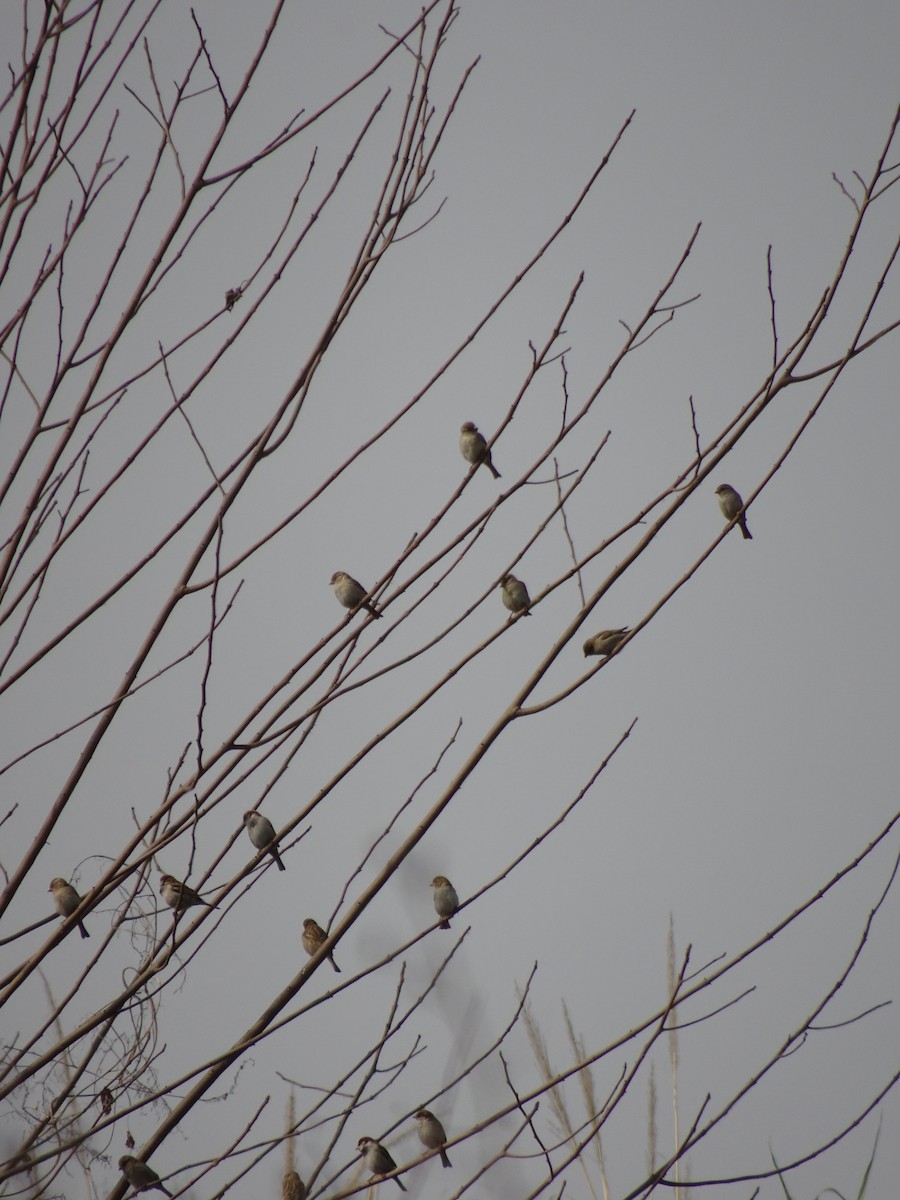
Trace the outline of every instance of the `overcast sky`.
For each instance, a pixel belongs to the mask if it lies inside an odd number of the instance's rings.
[[[466,470],[456,440],[465,419],[493,436],[584,271],[563,335],[571,409],[584,403],[702,226],[669,302],[694,301],[622,364],[557,459],[573,473],[610,437],[567,515],[576,550],[584,555],[674,483],[694,454],[690,401],[705,445],[753,398],[772,359],[768,246],[781,344],[797,338],[834,275],[857,214],[832,175],[859,197],[886,140],[896,106],[900,10],[894,0],[777,3],[463,3],[444,50],[432,97],[440,113],[478,55],[415,218],[437,217],[387,257],[321,364],[293,437],[261,469],[227,518],[222,558],[229,562],[285,516],[431,379],[562,218],[634,109],[630,126],[588,199],[550,253],[411,414],[223,585],[223,598],[245,580],[215,651],[204,742],[212,748],[341,616],[327,581],[340,568],[372,586],[454,492]],[[636,718],[635,730],[582,804],[528,860],[453,923],[472,931],[433,994],[385,1057],[396,1062],[419,1035],[426,1049],[394,1087],[347,1123],[332,1168],[428,1098],[507,1023],[535,960],[532,1006],[559,1071],[570,1064],[561,1000],[590,1052],[617,1039],[665,1002],[668,921],[695,969],[758,940],[856,857],[896,812],[900,587],[896,509],[900,344],[890,336],[846,369],[794,451],[748,510],[751,542],[734,532],[622,653],[562,705],[509,728],[335,952],[349,975],[433,920],[429,880],[443,872],[466,898],[495,876],[561,813]],[[573,619],[582,604],[573,578],[516,623],[341,785],[302,827],[310,832],[226,916],[162,1009],[158,1079],[166,1081],[232,1043],[299,969],[302,917],[329,922],[360,859],[463,726],[435,772],[348,891],[344,911],[423,816]],[[321,199],[379,96],[391,93],[314,234],[229,356],[198,388],[188,412],[211,463],[222,470],[293,383],[332,311],[389,162],[412,62],[405,53],[237,187],[145,308],[98,389],[105,394],[211,314],[256,269],[316,151],[297,226]],[[492,582],[518,557],[557,499],[546,465],[497,512],[464,562],[394,635],[391,623],[437,581],[432,572],[360,636],[358,655],[387,633],[359,674],[396,662],[490,594],[435,650],[329,707],[262,807],[280,829],[373,735],[507,618]],[[679,1112],[683,1133],[708,1095],[714,1112],[795,1030],[842,972],[899,853],[896,835],[809,914],[684,1013],[690,1020],[755,987],[737,1006],[680,1035]],[[62,874],[86,892],[163,796],[183,749],[195,738],[203,659],[197,655],[124,707],[5,920],[4,937],[49,912],[48,880]],[[811,1036],[687,1160],[695,1179],[748,1174],[808,1153],[849,1123],[896,1071],[900,1015],[894,1002],[852,1025]],[[282,1129],[290,1080],[324,1088],[380,1033],[398,978],[396,963],[253,1050],[235,1084],[239,1103],[199,1106],[153,1158],[161,1175],[222,1152],[268,1095],[254,1140]],[[231,165],[350,84],[417,15],[416,4],[333,0],[288,10],[216,164]],[[821,378],[787,388],[607,594],[532,697],[546,699],[584,672],[583,635],[641,621],[721,531],[717,482],[751,495],[771,470],[823,389]],[[210,480],[186,423],[175,421],[51,571],[14,667],[145,551]],[[189,534],[0,700],[3,763],[108,701],[194,543]],[[79,294],[93,294],[159,134],[123,84],[152,99],[139,55],[108,98],[121,112],[113,154],[130,158],[72,255],[66,331],[75,329]],[[493,450],[501,481],[480,469],[432,542],[400,572],[399,583],[530,469],[561,420],[560,364],[541,371]],[[4,773],[0,862],[12,873],[85,744],[82,730]],[[875,206],[840,295],[802,370],[810,373],[844,351],[900,229],[897,188]],[[833,1026],[898,996],[897,895],[887,897],[855,971],[818,1022]],[[138,382],[98,438],[84,486],[97,489],[171,400],[158,370]],[[206,0],[195,6],[227,94],[234,94],[267,19],[255,5]],[[646,1071],[603,1133],[611,1196],[624,1195],[646,1172]],[[878,1123],[873,1115],[834,1152],[793,1177],[797,1197],[859,1186]],[[202,876],[276,773],[274,765],[249,778],[198,827],[192,878]],[[437,1106],[449,1131],[466,1128],[511,1099],[496,1056]],[[456,1148],[453,1173],[432,1162],[407,1177],[411,1195],[451,1196],[513,1130],[510,1122]],[[126,252],[133,274],[109,290],[100,317],[113,320],[169,216],[178,178],[171,164]],[[164,7],[147,33],[162,87],[169,88],[195,50],[188,14]],[[514,567],[535,597],[572,565],[566,533],[557,517]],[[139,960],[140,946],[121,933],[63,1022],[74,1027]],[[180,607],[141,678],[203,637],[210,603],[206,592]],[[46,301],[23,339],[32,390],[42,396],[52,375],[57,315]],[[900,1100],[889,1097],[869,1195],[888,1196],[900,1169]],[[172,363],[179,391],[254,302],[254,290]],[[172,134],[189,162],[217,117],[214,92],[195,99]],[[540,1164],[505,1164],[476,1194],[518,1197],[536,1185]],[[411,994],[425,988],[451,939],[435,932],[407,960]],[[46,960],[47,987],[60,996],[87,952],[75,935]],[[582,572],[590,594],[640,540],[648,525],[630,531]],[[1,416],[3,476],[32,409],[21,391]],[[284,1158],[276,1152],[229,1194],[276,1196]],[[2,1018],[6,1041],[47,1001],[38,976]],[[660,1092],[659,1155],[672,1147],[670,1088],[662,1045],[653,1055]],[[504,1052],[521,1092],[540,1079],[523,1031]],[[595,1068],[597,1096],[605,1096],[638,1052],[633,1042]],[[334,1132],[329,1124],[298,1139],[298,1170],[306,1176]],[[58,231],[48,218],[15,271],[25,281]],[[897,320],[900,289],[891,277],[872,316],[872,330]],[[158,866],[182,878],[193,853],[189,835],[167,848]],[[227,882],[249,855],[243,834],[209,882]],[[128,1121],[139,1147],[165,1114],[161,1105]],[[18,11],[0,12],[0,42],[17,45]],[[20,514],[24,488],[3,507],[3,539]],[[103,936],[113,905],[90,913],[91,938]],[[420,1153],[410,1137],[391,1143],[398,1162]],[[333,986],[328,969],[316,973],[302,998]],[[106,1148],[113,1163],[126,1148],[118,1125]],[[570,1171],[566,1195],[587,1196],[584,1179]],[[754,1183],[703,1193],[747,1198]],[[96,1167],[101,1196],[117,1177]],[[210,1196],[226,1173],[193,1189]],[[82,1194],[75,1176],[58,1194]]]

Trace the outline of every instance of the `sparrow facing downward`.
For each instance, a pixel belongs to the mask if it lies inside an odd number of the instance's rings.
[[[301,936],[301,940],[304,948],[310,957],[316,955],[328,936],[313,918],[306,918],[303,923],[303,932]],[[327,957],[335,972],[340,973],[340,969],[334,960],[333,955],[329,953]]]
[[[455,914],[459,906],[458,896],[449,879],[442,875],[438,875],[432,881],[434,905],[436,912],[441,919],[440,928],[449,930],[451,928],[449,918]]]
[[[58,913],[64,917],[71,916],[81,903],[81,898],[76,889],[63,878],[57,877],[52,879],[48,889],[53,895],[54,903]],[[77,923],[82,939],[90,936],[80,918]]]
[[[501,598],[504,605],[513,615],[520,613],[528,616],[531,602],[527,588],[523,581],[508,573],[500,582]]]
[[[289,1171],[283,1176],[282,1189],[282,1200],[306,1200],[307,1190],[299,1175],[296,1171]]]
[[[185,884],[168,874],[161,875],[159,891],[166,904],[180,914],[190,907],[197,905],[215,908],[216,906],[202,899],[198,893]]]
[[[483,436],[478,430],[473,422],[467,421],[461,427],[459,443],[461,452],[466,461],[474,465],[486,465],[496,479],[501,478],[500,474],[493,465],[491,453]]]
[[[414,1114],[418,1129],[418,1135],[421,1141],[427,1148],[439,1150],[443,1167],[449,1169],[452,1165],[444,1149],[444,1145],[447,1140],[445,1131],[440,1121],[429,1110],[420,1110]]]
[[[341,605],[348,609],[355,609],[361,606],[374,617],[380,618],[382,614],[378,611],[371,602],[365,600],[368,591],[357,581],[341,570],[332,575],[330,582],[336,597]]]
[[[274,827],[265,816],[255,811],[244,812],[243,820],[252,844],[257,850],[268,850],[280,871],[284,871],[285,867],[278,852]]]
[[[610,655],[622,642],[629,632],[628,626],[620,629],[606,630],[600,632],[587,639],[583,647],[584,657],[595,655],[606,657]]]
[[[717,486],[715,490],[721,512],[729,522],[736,518],[744,539],[752,539],[752,535],[748,529],[745,516],[742,511],[743,503],[741,496],[731,485],[724,483]]]
[[[172,1193],[162,1184],[158,1175],[150,1166],[130,1154],[119,1158],[118,1166],[129,1184],[138,1192],[157,1188],[171,1197]]]
[[[386,1174],[396,1169],[397,1165],[390,1154],[380,1143],[369,1137],[363,1136],[358,1143],[358,1148],[373,1176]],[[393,1179],[403,1191],[407,1190],[398,1176]]]

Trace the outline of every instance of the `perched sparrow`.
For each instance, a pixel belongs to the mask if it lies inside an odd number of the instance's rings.
[[[359,1150],[373,1176],[378,1175],[383,1175],[396,1169],[397,1165],[390,1154],[380,1143],[369,1137],[361,1137],[358,1143]],[[399,1177],[395,1177],[395,1181],[403,1192],[407,1190]]]
[[[348,609],[356,609],[361,605],[374,617],[378,618],[382,615],[369,600],[363,603],[367,594],[366,589],[357,581],[342,571],[337,571],[332,576],[330,582],[336,597],[341,605]]]
[[[448,918],[455,914],[459,906],[458,896],[450,881],[442,875],[438,875],[432,881],[434,905],[438,916],[441,917],[440,928],[449,930],[451,926]]]
[[[303,946],[309,956],[314,956],[327,939],[327,934],[313,918],[306,918],[303,923],[303,931],[301,938]],[[328,958],[335,972],[340,973],[340,969],[337,965],[331,953]]]
[[[744,539],[752,539],[752,535],[748,529],[745,516],[742,511],[743,503],[741,496],[731,485],[724,483],[717,486],[715,490],[721,511],[728,521],[733,521],[736,517]]]
[[[81,902],[81,897],[73,886],[62,878],[56,877],[51,882],[48,891],[52,892],[55,906],[60,916],[67,917],[73,914]],[[77,922],[82,939],[90,936],[80,918]]]
[[[628,627],[618,629],[602,631],[587,639],[583,647],[584,657],[595,655],[606,657],[611,654],[621,643],[629,632]]]
[[[163,874],[161,878],[159,891],[163,899],[168,906],[180,913],[192,906],[199,905],[213,908],[217,906],[208,903],[200,897],[198,893],[185,884],[168,874]]]
[[[150,1166],[131,1155],[126,1155],[119,1159],[118,1166],[129,1184],[138,1192],[158,1188],[171,1198],[172,1194],[161,1182],[158,1175]]]
[[[467,421],[461,426],[460,441],[460,449],[465,460],[471,464],[478,465],[485,464],[496,479],[501,478],[500,474],[493,465],[491,453],[487,446],[486,440],[471,421]]]
[[[418,1135],[421,1141],[427,1148],[439,1150],[443,1167],[449,1169],[452,1165],[444,1149],[447,1138],[441,1122],[428,1110],[420,1110],[414,1114],[418,1129]]]
[[[253,811],[248,811],[243,816],[243,822],[246,827],[252,844],[259,850],[267,849],[274,859],[279,870],[284,872],[285,868],[279,855],[275,838],[275,831],[270,821],[260,813]]]
[[[282,1200],[306,1200],[307,1190],[298,1173],[292,1170],[287,1172],[283,1177],[282,1188]]]
[[[103,1088],[99,1097],[103,1114],[107,1115],[111,1112],[114,1102],[112,1093],[109,1088]]]
[[[504,605],[512,614],[523,613],[530,616],[529,608],[531,601],[525,584],[514,576],[508,573],[500,582],[501,596]]]

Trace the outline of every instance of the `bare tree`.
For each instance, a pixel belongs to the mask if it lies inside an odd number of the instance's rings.
[[[340,367],[354,338],[365,362],[367,305],[428,306],[429,286],[400,297],[389,264],[423,244],[453,186],[440,172],[448,132],[477,63],[453,67],[454,2],[434,0],[403,30],[382,30],[383,52],[311,110],[258,105],[285,12],[279,3],[238,66],[194,13],[166,17],[158,4],[128,0],[113,17],[101,0],[24,5],[21,43],[4,100],[0,346],[4,363],[0,688],[14,735],[4,750],[3,938],[3,1195],[73,1195],[81,1171],[84,1193],[127,1194],[114,1165],[125,1153],[151,1163],[168,1191],[221,1196],[252,1172],[299,1172],[310,1195],[349,1196],[369,1186],[356,1149],[358,1130],[384,1144],[404,1174],[436,1154],[413,1138],[415,1110],[431,1109],[445,1122],[457,1196],[502,1170],[521,1196],[558,1195],[572,1163],[595,1194],[610,1194],[599,1137],[613,1117],[645,1122],[637,1092],[667,1045],[675,1074],[678,1031],[740,1009],[749,965],[883,845],[898,849],[894,823],[848,852],[844,867],[766,935],[709,964],[671,946],[667,990],[601,1047],[581,1037],[565,1011],[570,1063],[558,1070],[522,995],[503,1026],[472,1034],[463,951],[475,905],[561,831],[632,736],[634,721],[593,752],[591,770],[555,800],[539,835],[514,844],[486,882],[453,878],[459,901],[445,946],[418,861],[440,818],[521,734],[556,755],[553,715],[579,704],[707,562],[779,472],[843,374],[900,324],[874,314],[899,249],[885,237],[852,294],[853,319],[832,320],[873,213],[895,203],[897,114],[869,175],[844,186],[855,214],[828,287],[796,329],[781,328],[770,262],[771,352],[755,389],[710,437],[693,400],[684,404],[685,447],[676,472],[615,527],[594,521],[592,488],[609,448],[597,406],[641,348],[666,340],[695,296],[683,280],[700,232],[695,228],[592,381],[572,382],[566,329],[582,299],[584,275],[575,276],[541,332],[527,331],[530,358],[500,420],[488,427],[475,400],[446,417],[453,370],[485,340],[610,170],[634,117],[629,113],[550,231],[483,311],[387,410],[363,376],[349,397]],[[610,637],[582,650],[614,585],[649,556],[690,500],[778,400],[800,386],[815,396],[730,520]],[[655,1138],[649,1170],[637,1160],[621,1196],[692,1187],[681,1165],[823,1021],[826,1006],[851,975],[897,870],[878,885],[851,957],[800,1022],[728,1092],[693,1103],[675,1084],[675,1139]],[[555,541],[555,575],[509,612],[494,594],[529,552]],[[544,610],[555,616],[514,677],[490,681],[499,709],[482,704],[497,642],[518,637]],[[435,1068],[422,1031],[456,979],[463,1006],[448,1067]],[[383,903],[392,889],[411,910],[407,933],[385,922]],[[453,1104],[503,1056],[504,1074],[464,1106]],[[878,1107],[900,1075],[892,1067],[847,1128]],[[472,420],[487,444],[459,454],[457,429]],[[243,1081],[265,1055],[265,1096],[249,1099]],[[359,586],[334,597],[327,580],[344,570]],[[347,953],[354,926],[366,933],[366,962]],[[762,1144],[751,1180],[777,1174]],[[52,876],[77,889],[69,902],[45,891]],[[537,1078],[522,1064],[528,1037],[539,1052]],[[410,354],[401,323],[392,352]],[[844,1130],[797,1158],[823,1153]],[[489,633],[471,618],[492,611]]]

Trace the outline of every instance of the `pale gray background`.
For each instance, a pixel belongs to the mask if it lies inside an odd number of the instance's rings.
[[[900,10],[885,3],[498,3],[466,4],[448,43],[435,101],[445,102],[465,65],[482,55],[447,136],[423,216],[447,194],[441,217],[387,259],[318,376],[298,433],[228,517],[226,558],[266,530],[428,379],[557,222],[633,107],[638,114],[597,188],[558,246],[417,411],[239,574],[247,579],[214,668],[209,745],[337,618],[327,578],[340,566],[367,582],[382,574],[460,480],[457,428],[467,418],[491,434],[528,371],[528,339],[542,344],[581,269],[587,278],[565,334],[573,399],[586,395],[673,267],[698,220],[704,229],[674,296],[702,296],[621,369],[559,465],[577,470],[608,428],[613,436],[570,521],[580,551],[594,545],[672,481],[692,452],[687,395],[708,438],[757,390],[771,357],[765,250],[772,243],[781,336],[795,336],[832,277],[854,216],[830,175],[870,174],[896,106]],[[897,809],[897,343],[888,339],[848,370],[792,457],[749,512],[752,543],[733,536],[611,667],[562,708],[511,730],[337,952],[347,971],[362,966],[431,919],[428,880],[440,869],[467,895],[501,870],[567,803],[636,715],[637,729],[589,799],[528,862],[464,915],[472,934],[414,1028],[429,1046],[406,1080],[347,1127],[344,1152],[417,1106],[466,1053],[483,1048],[509,1016],[535,958],[534,1007],[557,1067],[569,1065],[559,1003],[564,998],[588,1047],[597,1049],[646,1017],[665,997],[668,915],[695,965],[738,950],[783,918],[859,852]],[[411,811],[421,814],[578,608],[574,582],[515,627],[333,795],[279,877],[270,872],[191,965],[184,988],[167,1002],[163,1078],[234,1040],[297,967],[301,916],[331,914],[346,875],[464,718],[460,739]],[[307,213],[389,80],[393,96],[315,238],[230,358],[192,402],[191,417],[215,465],[224,465],[295,376],[329,309],[375,197],[408,79],[402,58],[239,190],[199,240],[193,269],[152,299],[132,351],[136,364],[198,323],[255,265],[318,145]],[[680,1108],[683,1129],[708,1091],[717,1105],[796,1027],[843,966],[890,869],[897,839],[716,995],[718,1004],[754,984],[750,999],[681,1037]],[[695,1178],[751,1172],[807,1152],[846,1123],[897,1068],[898,1016],[894,1005],[838,1032],[820,1034],[781,1066],[688,1161]],[[126,706],[6,923],[22,925],[48,910],[47,879],[75,871],[86,889],[131,830],[129,810],[152,811],[193,725],[201,664],[192,662]],[[310,112],[363,70],[418,6],[380,3],[299,4],[285,16],[265,71],[221,156],[235,162],[304,106]],[[273,1096],[259,1134],[280,1130],[288,1088],[274,1074],[324,1086],[381,1023],[397,976],[392,970],[254,1052],[238,1082],[239,1104],[201,1107],[153,1160],[161,1174],[219,1152],[266,1094]],[[205,468],[182,423],[172,423],[164,444],[95,520],[35,618],[43,631],[62,625],[206,484]],[[165,555],[153,587],[120,598],[45,664],[3,712],[4,760],[107,699],[175,572],[178,555]],[[264,810],[282,825],[365,739],[506,615],[494,595],[432,656],[333,707]],[[719,531],[715,479],[702,489],[600,606],[588,629],[636,622]],[[553,503],[553,489],[530,488],[496,518],[474,554],[374,665],[418,643],[486,588]],[[0,835],[9,868],[82,745],[76,735],[4,776],[4,805],[21,804]],[[818,393],[800,386],[783,393],[719,473],[748,494],[769,469]],[[825,1014],[835,1023],[898,994],[896,897],[889,898],[854,977]],[[528,465],[559,419],[559,373],[547,370],[494,450],[506,486]],[[226,87],[234,88],[264,20],[253,5],[218,2],[196,6]],[[895,192],[881,204],[830,323],[838,346],[898,229]],[[644,1083],[604,1131],[611,1195],[624,1193],[645,1170]],[[95,448],[99,479],[169,401],[159,374],[139,383]],[[875,1133],[871,1118],[834,1153],[792,1179],[797,1197],[857,1186]],[[463,1128],[509,1098],[495,1061],[440,1110],[449,1129]],[[484,1156],[477,1140],[455,1150],[453,1174],[432,1164],[407,1179],[411,1195],[449,1195]],[[170,80],[193,50],[187,15],[172,7],[149,35]],[[556,522],[518,570],[535,594],[567,567],[568,549]],[[196,868],[217,851],[262,787],[252,780],[201,830]],[[889,1100],[869,1196],[892,1196],[898,1171],[896,1098]],[[120,89],[120,144],[138,170],[157,130]],[[180,612],[153,663],[187,646],[207,621],[207,598]],[[425,985],[445,948],[436,934],[408,962],[413,991]],[[71,937],[48,962],[51,985],[61,990],[84,951]],[[282,1168],[279,1152],[232,1195],[275,1194]],[[481,471],[450,520],[461,526],[498,487]],[[537,1176],[509,1168],[479,1194],[525,1194]],[[523,1034],[508,1053],[522,1091],[537,1077]],[[670,1148],[667,1073],[659,1054],[660,1151]],[[179,387],[222,335],[219,327],[175,369]],[[595,1073],[601,1096],[636,1052],[631,1046]],[[574,643],[549,675],[555,687],[583,668]],[[586,586],[597,586],[634,537],[587,569]],[[882,296],[874,325],[897,319],[896,283]],[[315,1133],[297,1148],[301,1173],[318,1157]],[[190,856],[187,843],[162,865],[181,876]],[[103,230],[96,225],[79,254],[102,254]],[[137,264],[152,241],[150,222],[130,248]],[[150,1111],[131,1128],[140,1146],[155,1122]],[[99,993],[76,1000],[70,1023],[97,1004]],[[39,325],[31,325],[31,353],[39,389]],[[397,1159],[419,1153],[416,1140],[395,1143]],[[583,1180],[571,1174],[567,1195],[586,1195]],[[749,1183],[708,1195],[751,1196]],[[128,78],[147,97],[138,62]],[[131,373],[126,351],[111,379]]]

